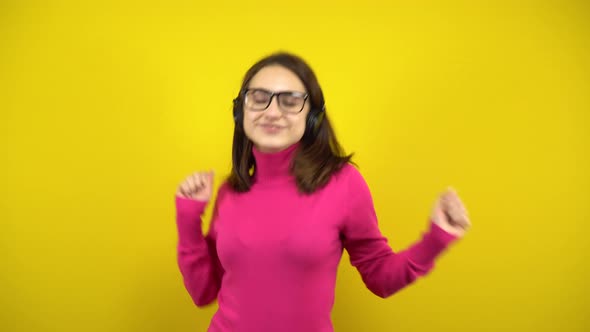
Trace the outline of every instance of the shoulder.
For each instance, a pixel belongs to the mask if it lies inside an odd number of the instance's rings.
[[[362,174],[359,170],[354,164],[350,163],[346,163],[339,171],[335,173],[333,179],[334,185],[344,190],[351,192],[368,191],[368,186],[366,181]]]
[[[339,171],[335,180],[338,181],[338,194],[343,200],[343,205],[347,221],[354,221],[365,220],[369,216],[375,215],[372,195],[369,187],[364,177],[360,171],[355,165],[348,163]]]
[[[226,179],[221,184],[217,190],[216,198],[215,200],[217,205],[224,202],[225,201],[232,198],[230,198],[235,191],[233,190],[231,186]]]
[[[349,184],[351,183],[355,184],[360,183],[364,183],[365,181],[363,176],[357,167],[353,164],[349,162],[344,165],[339,171],[334,174],[334,179],[340,182],[345,182]]]

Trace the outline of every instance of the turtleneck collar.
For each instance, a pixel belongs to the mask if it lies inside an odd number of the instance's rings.
[[[255,147],[252,148],[252,152],[256,163],[254,177],[254,183],[263,184],[269,184],[289,182],[294,179],[290,172],[292,162],[300,142],[298,142],[279,152],[262,152]]]

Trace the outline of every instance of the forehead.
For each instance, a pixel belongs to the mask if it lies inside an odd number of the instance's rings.
[[[251,88],[262,88],[273,91],[296,91],[305,92],[306,90],[304,85],[297,75],[288,69],[279,65],[271,65],[263,68],[257,72],[251,80],[249,86]]]

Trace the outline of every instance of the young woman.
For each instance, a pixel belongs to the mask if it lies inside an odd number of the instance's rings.
[[[239,94],[234,101],[233,167],[228,178],[219,188],[209,231],[205,236],[201,229],[201,217],[212,194],[213,172],[195,172],[180,184],[175,198],[179,239],[178,246],[178,263],[187,290],[197,306],[204,306],[217,299],[219,307],[212,320],[208,331],[333,331],[330,316],[333,304],[337,269],[344,249],[349,253],[351,264],[357,268],[367,288],[380,297],[388,297],[430,271],[436,258],[454,241],[463,236],[470,224],[465,208],[454,191],[448,190],[435,201],[428,229],[421,239],[405,250],[394,253],[379,229],[369,189],[360,173],[350,162],[350,156],[344,155],[328,119],[322,91],[313,71],[299,56],[278,52],[255,63],[245,75]]]

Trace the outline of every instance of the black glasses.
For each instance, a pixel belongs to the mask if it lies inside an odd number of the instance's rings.
[[[244,106],[253,111],[262,111],[268,108],[270,105],[274,96],[276,96],[279,108],[284,113],[296,114],[301,112],[309,95],[305,93],[294,91],[288,91],[274,92],[263,89],[245,89]]]

